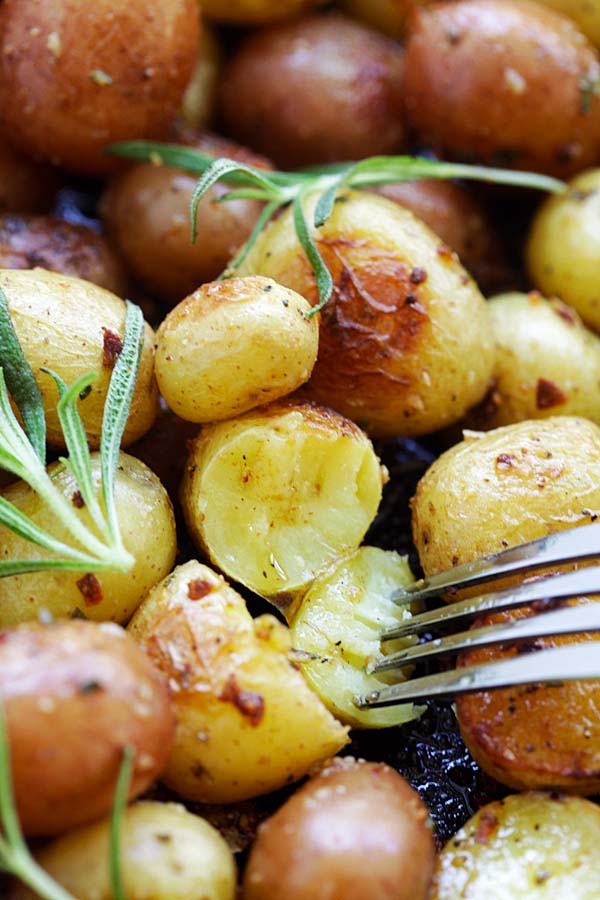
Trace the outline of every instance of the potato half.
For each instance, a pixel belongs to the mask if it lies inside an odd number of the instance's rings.
[[[338,751],[347,741],[347,729],[338,723],[308,686],[290,656],[289,630],[270,615],[252,619],[242,598],[220,576],[194,560],[178,568],[149,594],[130,624],[128,629],[169,681],[178,722],[175,745],[162,780],[184,799],[213,803],[230,803],[272,791],[305,775],[312,766]]]

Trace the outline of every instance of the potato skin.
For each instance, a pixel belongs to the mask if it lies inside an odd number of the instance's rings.
[[[116,625],[74,621],[43,625],[33,623],[0,632],[0,693],[4,701],[17,807],[25,835],[56,835],[109,813],[124,746],[133,745],[135,754],[130,796],[136,796],[150,785],[166,765],[174,733],[174,723],[166,683],[128,635]]]
[[[100,373],[90,393],[79,407],[90,447],[99,447],[104,403],[118,347],[118,340],[123,338],[126,309],[124,301],[108,291],[81,279],[41,269],[25,270],[0,269],[0,285],[6,296],[14,327],[26,357],[36,377],[43,399],[49,445],[61,449],[65,446],[56,410],[58,391],[52,378],[39,370],[43,367],[50,368],[70,384],[79,377],[92,371]],[[123,447],[134,441],[151,428],[157,413],[158,397],[154,373],[154,333],[146,324],[144,335],[144,344],[136,386],[123,439]]]
[[[443,159],[449,156],[567,176],[597,161],[600,148],[600,96],[582,96],[582,85],[600,79],[599,55],[571,21],[551,10],[526,0],[460,0],[418,9],[413,17],[406,53],[405,90],[407,115],[422,143],[433,148]]]
[[[374,437],[427,434],[457,420],[486,393],[493,365],[492,334],[486,306],[477,288],[448,247],[408,211],[386,199],[362,192],[347,192],[335,206],[328,223],[312,233],[334,280],[334,294],[321,313],[319,354],[311,379],[301,393],[320,404],[332,407],[360,424]],[[291,211],[287,210],[267,227],[240,268],[239,274],[264,274],[293,289],[315,304],[318,297],[315,276],[295,234]],[[311,196],[305,210],[307,221],[312,220],[316,198]]]
[[[318,320],[305,318],[311,307],[303,297],[269,279],[259,276],[248,276],[203,285],[168,314],[157,332],[156,375],[161,394],[174,412],[186,420],[202,423],[227,419],[291,393],[308,379],[317,357],[318,343]]]
[[[0,212],[27,213],[45,213],[49,211],[61,183],[60,173],[51,167],[28,158],[18,149],[10,144],[3,134],[0,143]]]
[[[12,625],[37,618],[45,610],[56,618],[77,615],[99,621],[111,620],[120,623],[127,621],[148,591],[170,571],[175,560],[176,534],[172,507],[165,491],[158,479],[141,461],[121,453],[115,479],[115,497],[117,514],[125,547],[135,558],[134,567],[128,572],[105,571],[91,576],[70,572],[37,572],[0,579],[0,626]],[[2,492],[2,496],[55,536],[67,542],[72,541],[65,529],[57,523],[54,515],[24,482],[17,481]],[[0,527],[0,559],[21,559],[44,558],[51,554]],[[75,480],[58,462],[48,467],[52,479],[65,497],[74,498],[77,487]],[[92,455],[92,470],[96,486],[100,485],[100,461],[97,453]],[[78,509],[79,517],[93,530],[90,517],[85,509]]]
[[[280,168],[291,168],[325,162],[361,158],[379,154],[399,152],[405,144],[402,103],[403,51],[394,42],[339,14],[309,16],[248,35],[224,70],[221,91],[222,112],[227,129],[236,139],[273,159]]]
[[[196,0],[130,0],[126,4],[105,0],[82,4],[76,0],[7,0],[0,7],[0,111],[4,125],[20,147],[73,171],[93,175],[105,173],[115,164],[102,153],[104,147],[113,142],[132,138],[164,136],[178,108],[192,71],[198,47],[198,10]]]
[[[243,900],[277,900],[284,895],[287,900],[305,900],[310,897],[326,897],[331,900],[427,900],[436,850],[427,820],[427,810],[417,794],[396,771],[385,765],[345,758],[334,761],[301,788],[269,819],[261,826],[244,875]]]
[[[123,816],[121,844],[122,876],[125,895],[132,900],[234,900],[236,873],[233,856],[222,837],[208,822],[178,804],[144,801],[128,807]],[[45,871],[79,900],[112,900],[113,894],[109,882],[109,821],[104,821],[73,831],[53,842],[36,855],[36,859]],[[11,892],[9,900],[34,900],[38,895],[23,887],[19,887]]]
[[[263,25],[298,15],[315,7],[322,4],[326,0],[203,0],[202,7],[202,13],[209,19],[213,19],[220,23],[242,25]]]
[[[575,309],[590,328],[600,333],[600,290],[597,277],[597,262],[600,251],[600,167],[582,173],[570,182],[568,192],[545,200],[533,219],[526,247],[527,265],[533,284],[548,296],[556,295]]]
[[[267,793],[304,776],[312,766],[341,749],[347,741],[346,730],[332,717],[288,658],[290,647],[287,629],[270,615],[252,620],[241,597],[215,572],[193,560],[178,568],[148,595],[128,627],[132,635],[168,679],[178,722],[174,748],[162,780],[185,799],[211,803],[229,803]]]
[[[537,0],[544,5],[552,8],[573,20],[581,30],[596,47],[600,49],[600,0]]]

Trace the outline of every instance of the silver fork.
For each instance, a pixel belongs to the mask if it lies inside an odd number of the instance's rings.
[[[420,614],[382,634],[383,643],[399,637],[421,636],[432,629],[451,626],[486,613],[534,604],[537,615],[460,632],[380,657],[368,668],[370,672],[398,670],[418,662],[487,646],[535,640],[541,637],[600,631],[600,602],[555,609],[556,603],[579,596],[600,593],[600,565],[537,577],[508,590],[491,592]],[[538,682],[559,684],[568,680],[600,678],[600,645],[593,641],[554,648],[539,649],[533,644],[537,652],[499,661],[455,669],[404,681],[356,699],[358,707],[366,708],[455,696],[467,693]],[[600,559],[600,522],[553,534],[539,540],[519,545],[414,583],[393,596],[396,603],[403,605],[451,591],[491,581],[510,574],[525,574],[547,566]]]

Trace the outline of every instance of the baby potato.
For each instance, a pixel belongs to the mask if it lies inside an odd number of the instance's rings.
[[[535,286],[548,296],[557,295],[577,311],[586,324],[600,333],[600,288],[597,265],[600,249],[600,168],[583,172],[570,182],[568,192],[551,198],[543,203],[533,219],[526,249],[526,258],[530,276]]]
[[[129,631],[168,679],[178,721],[174,747],[162,781],[184,799],[212,803],[229,803],[267,793],[304,776],[312,766],[336,752],[347,743],[347,730],[337,722],[308,686],[290,657],[289,630],[270,615],[252,619],[243,600],[223,579],[207,567],[193,561],[182,566],[150,592],[129,625]]]
[[[126,311],[125,302],[108,291],[82,279],[41,269],[26,270],[0,269],[0,287],[5,293],[14,327],[26,357],[35,375],[43,400],[49,446],[64,450],[64,441],[56,410],[58,391],[54,380],[40,369],[47,367],[62,377],[68,385],[93,370],[100,375],[79,407],[89,444],[93,448],[99,447],[104,404],[112,372],[122,345]],[[154,370],[154,333],[146,324],[139,372],[123,439],[123,446],[133,442],[150,428],[156,418],[158,399]]]
[[[290,18],[322,4],[326,0],[202,0],[202,13],[209,19],[213,19],[220,23],[240,25],[262,25],[283,19]]]
[[[580,29],[596,47],[600,49],[600,0],[537,0],[544,5],[550,7],[572,19]]]
[[[49,211],[61,183],[61,178],[57,170],[28,158],[18,149],[10,145],[3,133],[0,142],[0,212],[27,213],[44,213]]]
[[[581,415],[600,425],[600,339],[585,327],[573,309],[558,300],[546,300],[535,291],[529,294],[515,293],[493,297],[489,304],[496,344],[496,363],[493,376],[494,386],[486,401],[470,417],[476,427],[492,428],[528,419],[546,418],[555,415]]]
[[[203,423],[230,418],[292,392],[308,379],[317,357],[318,343],[318,318],[306,318],[310,304],[297,293],[261,276],[248,276],[203,285],[170,312],[158,330],[156,350],[156,376],[162,396],[176,414],[190,421]]]
[[[486,393],[493,366],[493,340],[487,307],[478,289],[446,245],[407,210],[386,199],[362,192],[348,192],[340,197],[326,225],[311,231],[334,281],[334,294],[321,313],[319,354],[312,376],[303,393],[314,401],[333,408],[357,422],[375,437],[428,434],[456,421]],[[315,275],[296,237],[292,213],[289,209],[266,227],[239,270],[239,274],[263,274],[297,291],[314,304],[318,297]],[[307,221],[312,222],[317,197],[310,197],[305,209]]]
[[[201,130],[209,128],[213,121],[216,103],[216,95],[222,67],[222,51],[216,30],[207,24],[203,23],[198,55],[195,67],[185,92],[180,111],[180,117],[184,126],[193,129]]]
[[[0,5],[0,56],[3,62],[0,83],[0,110],[3,126],[17,145],[32,154],[77,172],[99,176],[114,167],[114,162],[102,153],[111,142],[134,138],[164,136],[178,109],[195,63],[198,46],[199,24],[197,0],[130,0],[126,3],[104,0],[82,3],[77,0],[7,0]]]
[[[98,285],[120,296],[127,294],[127,277],[122,264],[104,238],[83,225],[77,225],[49,216],[34,216],[11,214],[0,214],[0,267],[10,269],[29,269],[39,267],[52,271],[78,277]]]
[[[475,814],[447,845],[437,859],[430,900],[463,900],[488,897],[497,900],[553,900],[557,898],[572,897],[578,900],[596,900],[600,875],[600,860],[597,850],[600,837],[600,810],[596,804],[583,799],[555,794],[525,793],[510,796],[486,805]]]
[[[187,811],[181,804],[145,801],[135,804],[125,811],[122,822],[121,851],[122,882],[125,896],[132,900],[235,900],[236,870],[232,853],[218,831],[202,818]],[[52,842],[37,854],[36,860],[51,877],[79,900],[114,900],[109,880],[109,845],[110,823],[106,820],[69,833]],[[8,900],[33,900],[40,896],[23,887],[15,887]]]
[[[356,697],[368,695],[389,683],[385,673],[367,674],[366,668],[381,656],[380,633],[411,617],[410,607],[396,605],[391,598],[394,591],[414,581],[406,557],[374,547],[362,547],[333,564],[316,578],[291,617],[291,637],[293,648],[307,655],[299,661],[306,680],[336,717],[352,727],[363,728],[387,727],[404,723],[417,716],[420,711],[408,703],[385,708],[359,709],[354,702]],[[413,642],[401,639],[383,644],[383,653],[393,653]],[[393,682],[402,680],[401,674],[394,672]]]
[[[102,621],[126,622],[148,591],[170,571],[174,562],[176,550],[176,534],[172,507],[165,490],[157,478],[141,461],[121,453],[115,477],[115,500],[117,515],[125,548],[135,559],[133,568],[127,572],[108,571],[88,574],[60,571],[43,571],[0,578],[0,626],[13,625],[50,613],[54,618],[76,616]],[[0,496],[31,518],[35,523],[61,540],[69,542],[68,532],[56,519],[53,513],[25,482],[17,481],[3,490]],[[0,558],[9,560],[46,558],[52,554],[0,526]],[[81,507],[75,478],[58,461],[47,468],[53,482],[63,495],[72,501],[78,516],[91,531],[96,531],[86,507]],[[92,456],[92,471],[95,484],[100,488],[100,456],[95,452]]]
[[[245,871],[243,887],[243,900],[306,900],[311,897],[332,900],[427,900],[436,855],[426,808],[417,794],[395,770],[385,765],[344,758],[334,760],[292,796],[260,829]]]
[[[131,271],[151,292],[169,303],[178,302],[201,285],[218,277],[239,248],[249,237],[261,212],[262,204],[253,200],[218,202],[228,191],[227,186],[214,185],[198,205],[198,239],[194,245],[191,240],[189,208],[198,177],[169,166],[159,166],[148,163],[131,166],[114,179],[101,199],[101,214],[106,228]],[[225,156],[263,168],[269,165],[266,160],[227,140],[185,130],[176,133],[177,141],[218,157]]]
[[[461,0],[416,9],[406,49],[405,90],[407,115],[422,144],[433,148],[443,159],[449,156],[565,176],[570,175],[597,161],[600,147],[600,97],[593,86],[600,81],[600,59],[595,49],[570,20],[548,8],[525,0]]]
[[[133,640],[117,625],[74,621],[43,625],[33,623],[0,631],[0,690],[5,712],[17,809],[25,835],[57,835],[110,813],[124,748],[131,745],[135,751],[129,797],[137,796],[153,782],[166,764],[173,741],[174,719],[165,682]]]
[[[338,13],[325,16],[319,15],[307,16],[247,35],[225,68],[221,88],[222,115],[227,129],[236,139],[271,158],[283,169],[331,161],[359,159],[373,155],[399,152],[405,144],[402,103],[403,50],[391,40]]]
[[[308,586],[322,567],[360,544],[377,511],[382,494],[383,472],[370,441],[356,425],[332,411],[306,402],[278,401],[237,418],[205,427],[191,448],[181,493],[182,504],[191,537],[224,573],[285,609],[296,595]]]

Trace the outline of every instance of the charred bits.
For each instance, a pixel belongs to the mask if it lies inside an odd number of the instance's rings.
[[[100,583],[94,574],[88,573],[76,582],[77,587],[83,597],[86,606],[95,606],[102,602],[103,598],[103,593]]]
[[[257,727],[261,722],[264,716],[265,707],[264,698],[257,692],[244,690],[240,688],[234,675],[232,674],[227,681],[223,690],[219,696],[219,699],[224,702],[230,702],[238,709],[240,713],[248,719],[252,727]]]
[[[555,382],[546,379],[540,378],[537,383],[536,394],[536,405],[538,409],[546,409],[561,405],[567,401],[568,397],[565,393]]]
[[[123,348],[123,342],[120,336],[108,328],[103,327],[103,350],[102,365],[106,368],[113,369]]]

